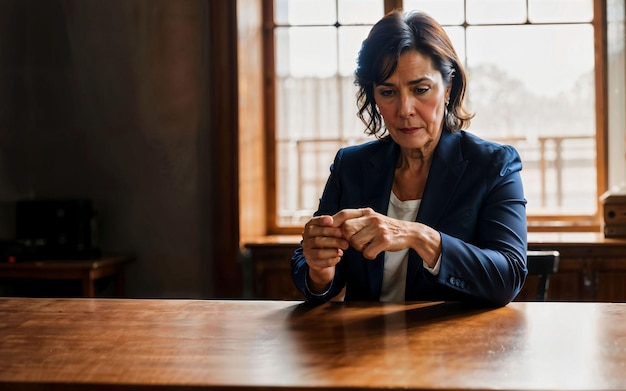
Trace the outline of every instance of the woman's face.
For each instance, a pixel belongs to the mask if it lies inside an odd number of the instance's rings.
[[[401,148],[409,150],[419,150],[422,155],[430,155],[439,141],[442,129],[445,105],[449,90],[443,82],[441,73],[433,67],[431,59],[414,50],[403,53],[399,58],[396,70],[388,79],[374,86],[374,98],[380,112],[391,137]]]

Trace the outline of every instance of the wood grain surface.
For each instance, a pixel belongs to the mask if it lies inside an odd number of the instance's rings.
[[[497,309],[471,307],[446,302],[393,304],[369,303],[329,303],[316,307],[297,301],[241,301],[120,299],[52,299],[0,298],[0,390],[123,389],[175,390],[190,389],[323,390],[390,389],[430,390],[626,390],[626,304],[598,303],[513,303]]]

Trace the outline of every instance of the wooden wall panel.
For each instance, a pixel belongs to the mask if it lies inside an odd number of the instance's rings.
[[[255,237],[267,234],[266,197],[266,183],[264,115],[263,60],[262,42],[262,7],[261,0],[237,0],[238,41],[238,77],[239,99],[238,103],[239,119],[239,197],[240,241],[244,243]]]
[[[211,134],[210,147],[208,151],[211,167],[210,176],[205,178],[217,201],[210,208],[210,224],[215,230],[213,235],[204,239],[214,245],[212,259],[214,263],[215,289],[216,296],[222,298],[237,298],[242,296],[242,273],[239,258],[239,209],[238,190],[239,182],[238,159],[239,135],[237,61],[237,5],[235,1],[214,1],[209,1],[209,65],[207,70],[209,74],[209,105],[207,109],[214,121],[215,132]]]

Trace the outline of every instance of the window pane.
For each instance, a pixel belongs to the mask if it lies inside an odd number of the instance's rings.
[[[289,27],[289,28],[276,28],[276,66],[278,76],[290,75],[295,76],[312,76],[327,77],[337,73],[337,33],[335,27]]]
[[[293,78],[289,77],[277,79],[277,138],[288,140],[323,138],[337,138],[341,134],[339,125],[341,109],[345,109],[347,113],[350,108],[344,108],[342,104],[341,90],[342,86],[339,79],[335,77],[330,78],[304,77]]]
[[[363,131],[363,125],[356,116],[355,89],[353,76],[338,76],[329,78],[278,78],[277,83],[276,101],[277,105],[276,132],[277,158],[277,191],[279,211],[278,224],[294,224],[301,225],[299,218],[309,217],[317,206],[335,154],[339,147],[363,142],[365,138]]]
[[[533,214],[552,213],[594,213],[596,208],[595,179],[595,100],[593,28],[589,25],[571,25],[541,26],[526,25],[518,26],[469,27],[467,35],[468,70],[470,75],[469,92],[470,105],[476,116],[470,129],[481,136],[517,146],[524,163],[523,175],[528,200],[528,212]],[[585,184],[581,186],[581,178],[585,178]]]
[[[422,10],[428,13],[442,25],[461,25],[464,21],[464,0],[403,0],[403,9],[407,10],[414,9]]]
[[[534,23],[576,22],[591,22],[593,18],[593,0],[529,0],[529,20]]]
[[[279,25],[332,25],[337,21],[335,0],[275,0],[275,23]]]
[[[354,84],[354,74],[356,67],[356,61],[361,44],[369,32],[372,26],[361,26],[357,27],[338,27],[339,41],[339,64],[338,88],[337,92],[340,97],[343,109],[337,114],[339,115],[340,131],[339,136],[343,139],[351,139],[363,137],[364,126],[360,119],[356,115],[357,110],[356,99],[357,88]]]
[[[515,23],[524,23],[526,20],[526,0],[467,0],[467,21],[471,24],[477,24],[496,23],[500,24]]]
[[[514,145],[521,154],[524,167],[522,172],[529,215],[594,214],[597,207],[594,51],[593,0],[404,0],[404,8],[425,10],[444,26],[460,58],[466,64],[469,78],[468,101],[470,109],[476,113],[470,131],[488,139]],[[383,15],[383,0],[276,0],[277,23],[296,27],[275,27],[276,59],[276,164],[277,225],[301,226],[316,208],[334,156],[339,147],[365,142],[364,126],[356,115],[354,73],[358,52],[371,27]],[[620,28],[606,33],[623,36],[623,15]]]
[[[334,156],[342,144],[337,141],[316,141],[300,140],[302,141],[278,142],[278,189],[279,187],[278,200],[279,209],[278,224],[302,226],[312,215],[318,205],[321,192],[329,172],[329,167],[333,160]]]
[[[515,79],[523,82],[523,87],[532,94],[547,97],[553,97],[571,91],[580,91],[579,82],[593,75],[594,65],[594,51],[593,30],[591,25],[524,25],[515,26],[469,27],[467,31],[468,36],[467,47],[468,65],[475,68],[480,65],[493,65]]]
[[[609,142],[608,147],[609,169],[608,188],[626,187],[626,133],[623,129],[626,129],[626,53],[625,4],[623,0],[608,0],[607,5],[607,74],[609,86],[608,93],[608,136]]]
[[[339,71],[342,76],[353,76],[356,68],[356,61],[362,42],[367,36],[372,26],[360,26],[358,27],[342,27],[338,28],[339,44]]]
[[[444,28],[449,37],[458,56],[460,61],[464,63],[466,54],[465,51],[465,28],[458,26],[448,26]]]
[[[383,0],[338,0],[339,24],[343,25],[350,24],[373,24],[379,20],[384,13],[384,5]]]
[[[354,74],[358,52],[373,23],[383,15],[382,0],[362,2],[339,0],[338,6],[342,16],[342,24],[367,24],[362,26],[336,26],[333,20],[329,26],[279,27],[275,28],[276,56],[276,144],[278,225],[301,225],[310,217],[316,207],[336,151],[342,146],[362,142],[364,138],[363,125],[356,115],[356,87],[354,83]]]

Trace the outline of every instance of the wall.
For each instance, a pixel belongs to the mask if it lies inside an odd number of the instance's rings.
[[[216,249],[209,238],[219,238],[213,223],[218,205],[211,178],[218,169],[213,152],[222,148],[212,136],[220,122],[212,110],[211,63],[221,55],[212,51],[209,39],[211,13],[217,2],[194,0],[3,0],[0,4],[0,239],[13,235],[12,203],[20,198],[83,197],[92,199],[98,211],[99,232],[98,241],[103,251],[131,253],[138,258],[127,270],[127,295],[133,297],[211,297],[214,293],[213,259]],[[221,254],[222,261],[236,253],[236,248],[231,254]]]

